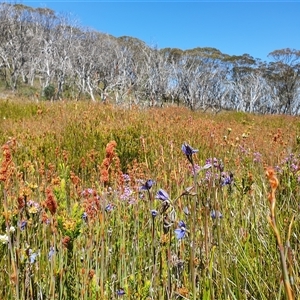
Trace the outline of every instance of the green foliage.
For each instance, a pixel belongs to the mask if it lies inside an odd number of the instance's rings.
[[[26,103],[26,105],[21,105],[17,102],[12,100],[1,100],[0,103],[0,122],[2,122],[7,119],[15,120],[19,120],[23,118],[27,118],[37,114],[39,107],[37,104],[33,103]]]
[[[46,86],[43,91],[44,97],[48,100],[52,100],[54,98],[55,92],[55,88],[54,86],[50,84],[51,85]]]

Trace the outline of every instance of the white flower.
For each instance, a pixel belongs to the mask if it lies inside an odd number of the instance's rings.
[[[10,226],[9,231],[10,233],[14,233],[16,229],[15,228],[14,226]]]
[[[6,234],[4,235],[0,235],[0,243],[1,241],[3,245],[4,244],[8,243],[9,239],[7,235]]]

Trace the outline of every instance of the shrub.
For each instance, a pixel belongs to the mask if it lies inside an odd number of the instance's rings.
[[[53,99],[55,94],[55,90],[54,86],[50,84],[51,85],[49,85],[45,87],[43,92],[44,96],[47,100],[49,100]]]

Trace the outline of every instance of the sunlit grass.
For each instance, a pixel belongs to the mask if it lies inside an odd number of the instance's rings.
[[[0,142],[2,146],[2,155],[0,159],[0,186],[1,220],[0,267],[1,299],[131,299],[282,299],[285,292],[279,255],[274,234],[267,219],[270,213],[268,197],[269,183],[265,176],[265,167],[270,166],[275,168],[279,184],[276,194],[276,221],[284,244],[290,242],[286,252],[288,273],[295,300],[299,295],[299,185],[300,180],[299,131],[299,118],[283,116],[260,116],[231,112],[223,112],[217,115],[194,112],[178,107],[143,110],[137,108],[129,110],[94,103],[76,102],[40,103],[1,101],[0,106]],[[191,162],[180,148],[184,142],[199,150],[193,157],[194,168],[200,171],[194,176]],[[170,197],[167,202],[155,198],[159,189],[166,191]],[[182,220],[184,237],[177,240],[175,232]],[[149,190],[139,190],[148,178],[155,182]],[[288,232],[293,215],[295,218],[289,237]],[[234,181],[225,183],[231,175]],[[154,209],[158,214],[152,215]]]

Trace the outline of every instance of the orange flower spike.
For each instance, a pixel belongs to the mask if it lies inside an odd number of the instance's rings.
[[[268,196],[268,199],[270,203],[271,216],[273,220],[275,217],[275,202],[276,204],[275,192],[279,184],[279,182],[275,173],[274,169],[270,167],[269,166],[266,170],[266,175],[269,181],[271,187],[271,191]]]
[[[279,182],[276,176],[274,169],[270,167],[268,167],[266,171],[266,175],[269,181],[271,188],[271,189],[275,191],[277,188],[279,184]]]

